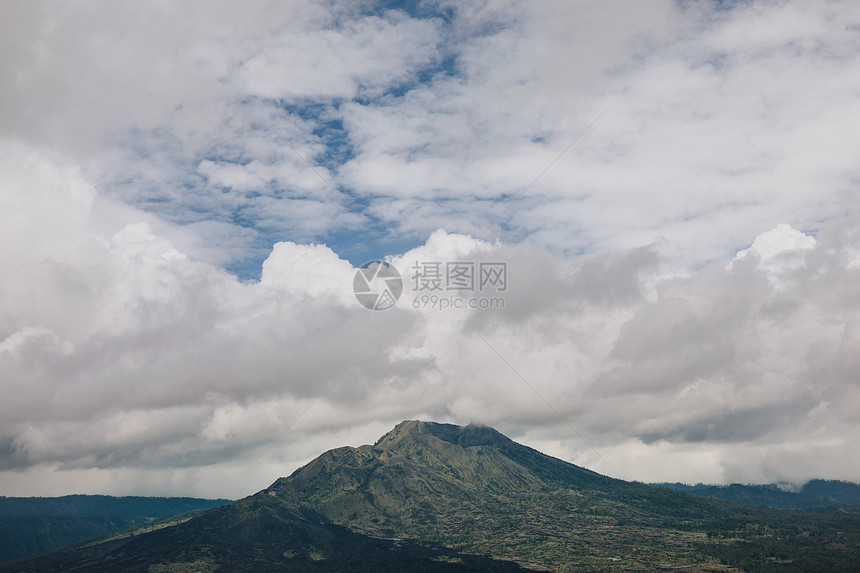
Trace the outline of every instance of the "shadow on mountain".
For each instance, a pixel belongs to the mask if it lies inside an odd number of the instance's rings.
[[[151,573],[189,571],[202,572],[214,571],[249,572],[288,571],[304,572],[357,571],[400,572],[404,571],[477,572],[533,572],[514,563],[461,553],[438,544],[404,539],[378,539],[353,532],[344,527],[333,524],[310,508],[262,503],[258,495],[231,505],[213,510],[182,524],[137,536],[57,552],[0,567],[1,572],[144,572]]]

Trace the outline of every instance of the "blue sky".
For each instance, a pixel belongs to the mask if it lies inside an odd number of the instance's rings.
[[[773,146],[756,143],[756,133],[792,129],[783,98],[798,85],[785,73],[773,87],[766,81],[770,60],[816,38],[766,38],[745,52],[719,29],[722,18],[730,29],[734,12],[724,5],[670,4],[597,37],[589,30],[539,30],[548,19],[573,16],[575,8],[552,15],[519,6],[491,6],[478,10],[433,4],[339,6],[307,12],[307,21],[265,31],[256,45],[227,55],[217,80],[221,92],[175,102],[169,118],[144,127],[136,119],[125,129],[112,129],[108,136],[120,160],[97,173],[105,193],[181,226],[204,221],[219,221],[218,234],[204,239],[234,246],[228,260],[217,261],[242,279],[257,279],[271,245],[280,240],[325,243],[355,265],[416,247],[436,228],[517,242],[527,238],[565,252],[583,253],[659,242],[692,267],[725,257],[749,243],[761,229],[786,221],[812,233],[842,199],[810,187],[787,192],[797,198],[774,206],[782,178],[791,179],[793,156],[804,151],[803,132]],[[799,51],[799,66],[841,62],[843,41],[836,37],[834,50],[810,44]],[[219,97],[220,118],[207,118],[208,138],[195,131],[202,107]],[[769,187],[749,195],[742,182],[758,174]],[[616,6],[594,11],[594,19],[611,19]],[[744,89],[752,77],[762,81],[763,94]],[[744,4],[734,9],[758,18],[757,9]],[[615,217],[618,207],[630,205],[632,212]],[[696,233],[699,249],[689,248]]]
[[[189,150],[169,126],[161,126],[147,132],[132,130],[115,143],[133,161],[142,159],[144,166],[139,177],[130,179],[124,171],[105,186],[130,203],[182,226],[204,220],[215,220],[247,230],[253,238],[224,267],[244,280],[259,280],[262,264],[274,243],[281,240],[324,243],[356,266],[406,251],[422,243],[427,232],[402,232],[395,221],[377,216],[370,208],[375,198],[338,177],[340,168],[356,158],[356,147],[344,118],[350,115],[347,104],[364,108],[396,108],[411,91],[431,88],[435,83],[463,76],[457,67],[457,49],[452,40],[456,8],[449,6],[397,2],[365,5],[333,10],[326,25],[337,31],[357,19],[379,22],[401,21],[405,18],[427,21],[434,32],[432,51],[396,76],[370,86],[358,79],[350,97],[325,95],[289,97],[248,97],[233,103],[240,108],[248,108],[249,124],[236,127],[244,136],[266,141],[281,150],[268,149],[269,156],[259,157],[239,138],[231,141],[229,130],[222,141]],[[298,229],[278,218],[268,219],[253,209],[254,200],[265,194],[287,205],[295,195],[289,181],[273,179],[257,182],[267,189],[235,189],[228,183],[213,182],[196,168],[203,160],[240,169],[254,162],[291,161],[304,171],[303,177],[311,173],[333,192],[333,200],[348,221],[330,226]],[[312,142],[313,148],[301,151],[271,123],[277,122],[301,126],[302,137]],[[171,173],[178,179],[160,180],[150,176],[146,167],[156,156],[164,163],[174,163]],[[166,187],[183,189],[183,193],[167,199],[161,190]],[[203,205],[197,200],[202,193],[210,199]],[[265,109],[254,118],[254,110]],[[140,192],[148,187],[151,193]]]
[[[646,481],[788,481],[818,477],[860,480],[857,367],[860,236],[857,220],[860,11],[854,2],[837,0],[488,2],[269,2],[180,4],[7,2],[0,23],[0,230],[0,390],[0,480],[9,496],[76,492],[237,496],[266,485],[328,447],[371,442],[404,418],[487,423],[546,452],[615,476]],[[406,275],[416,261],[505,261],[511,276],[503,310],[471,312],[415,312],[407,293],[397,308],[369,315],[350,292],[356,267],[386,257]]]

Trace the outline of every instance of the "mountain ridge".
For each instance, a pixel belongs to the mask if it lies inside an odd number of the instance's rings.
[[[714,497],[748,505],[793,509],[820,509],[843,510],[860,513],[860,484],[838,480],[824,480],[816,479],[808,482],[796,490],[787,490],[776,484],[746,484],[734,483],[725,485],[669,483],[654,483],[649,485],[674,489],[695,495]]]
[[[125,571],[231,571],[468,570],[507,571],[650,570],[679,566],[691,571],[728,571],[738,567],[763,571],[850,570],[851,564],[860,561],[860,516],[755,508],[608,477],[547,455],[510,439],[490,427],[471,424],[466,427],[407,419],[371,445],[333,448],[257,493],[163,530],[147,533],[114,546],[100,544],[88,549],[89,554],[62,552],[38,562],[26,562],[0,571],[60,571],[71,563],[80,571],[108,571],[121,562]]]
[[[231,502],[225,499],[209,499],[182,497],[113,496],[76,494],[56,497],[12,497],[0,496],[0,563],[55,549],[69,544],[135,527],[144,526],[154,521],[189,511],[208,509]]]

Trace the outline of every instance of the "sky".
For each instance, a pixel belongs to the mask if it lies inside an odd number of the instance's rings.
[[[0,496],[43,496],[84,493],[238,498],[254,493],[333,446],[370,444],[403,419],[485,424],[546,453],[615,477],[649,482],[801,484],[812,478],[860,480],[860,306],[860,4],[851,0],[616,0],[553,2],[328,2],[1,1],[0,6]],[[358,272],[368,290],[400,297],[391,308],[369,310],[355,296]]]

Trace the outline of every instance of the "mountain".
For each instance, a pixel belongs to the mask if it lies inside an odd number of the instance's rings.
[[[664,483],[652,485],[675,489],[696,495],[709,496],[749,505],[794,509],[811,509],[848,511],[860,514],[860,485],[850,482],[831,480],[811,480],[797,491],[787,491],[776,484],[754,485],[747,484],[709,485],[703,484],[689,485],[678,483]]]
[[[156,520],[193,510],[210,509],[231,501],[180,497],[116,497],[100,495],[71,495],[59,497],[0,497],[0,562],[8,561],[130,528],[149,524]]]
[[[513,441],[491,428],[406,420],[373,445],[335,448],[248,498],[206,512],[183,523],[134,536],[66,550],[8,566],[0,571],[387,571],[568,571],[591,570],[648,571],[679,567],[689,571],[753,570],[758,571],[855,571],[860,558],[860,516],[751,507],[668,489],[614,479],[551,457]]]

